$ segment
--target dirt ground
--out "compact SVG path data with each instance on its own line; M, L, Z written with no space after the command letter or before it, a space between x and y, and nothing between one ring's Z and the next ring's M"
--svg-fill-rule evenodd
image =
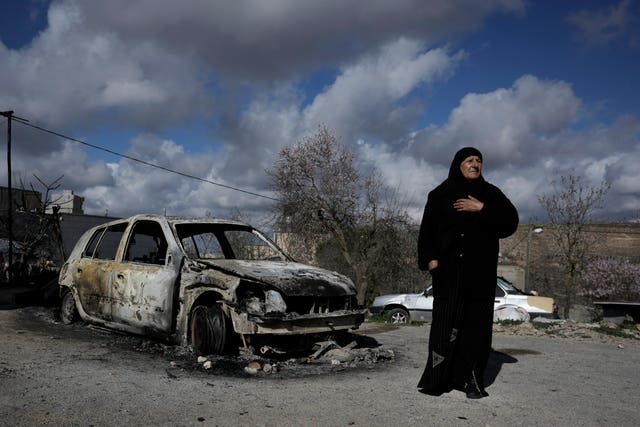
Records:
M414 385L423 369L429 325L396 327L368 322L354 338L358 345L350 351L330 347L320 357L241 354L237 357L197 358L188 348L169 345L82 324L64 325L55 319L55 309L31 307L12 310L0 310L0 425L247 425L319 425L326 426L415 424L442 425L637 425L640 415L637 390L640 378L640 332L637 327L624 329L624 336L611 336L612 325L561 323L538 328L529 324L495 325L494 342L487 378L489 397L474 402L457 391L437 398L418 394Z

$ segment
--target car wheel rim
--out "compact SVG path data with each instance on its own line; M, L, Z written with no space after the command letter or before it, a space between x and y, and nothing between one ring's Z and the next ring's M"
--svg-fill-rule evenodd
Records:
M397 324L402 323L406 323L407 321L407 320L405 315L401 313L395 313L392 317L392 323Z

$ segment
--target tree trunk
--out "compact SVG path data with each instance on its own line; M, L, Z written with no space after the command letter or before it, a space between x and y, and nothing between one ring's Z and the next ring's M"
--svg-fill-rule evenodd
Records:
M360 265L354 265L354 270L356 278L356 282L357 300L358 304L363 306L365 303L366 294L368 286L368 283L366 273L366 268Z

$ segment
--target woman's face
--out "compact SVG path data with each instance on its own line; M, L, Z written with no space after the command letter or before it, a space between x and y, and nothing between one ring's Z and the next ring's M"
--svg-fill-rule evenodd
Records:
M473 155L464 159L461 164L460 167L461 172L465 179L470 180L470 181L478 179L481 175L482 167L482 161L480 157Z

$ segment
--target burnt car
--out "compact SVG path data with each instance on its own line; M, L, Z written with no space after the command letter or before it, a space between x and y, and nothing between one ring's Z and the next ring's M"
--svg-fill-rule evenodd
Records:
M357 328L363 321L366 310L357 305L355 286L350 279L337 273L295 262L262 233L251 226L242 222L205 218L169 217L157 215L138 215L92 228L81 237L60 272L61 320L69 324L79 317L86 322L132 333L159 337L175 343L192 346L199 354L222 354L244 346L308 340L299 338L338 333Z

